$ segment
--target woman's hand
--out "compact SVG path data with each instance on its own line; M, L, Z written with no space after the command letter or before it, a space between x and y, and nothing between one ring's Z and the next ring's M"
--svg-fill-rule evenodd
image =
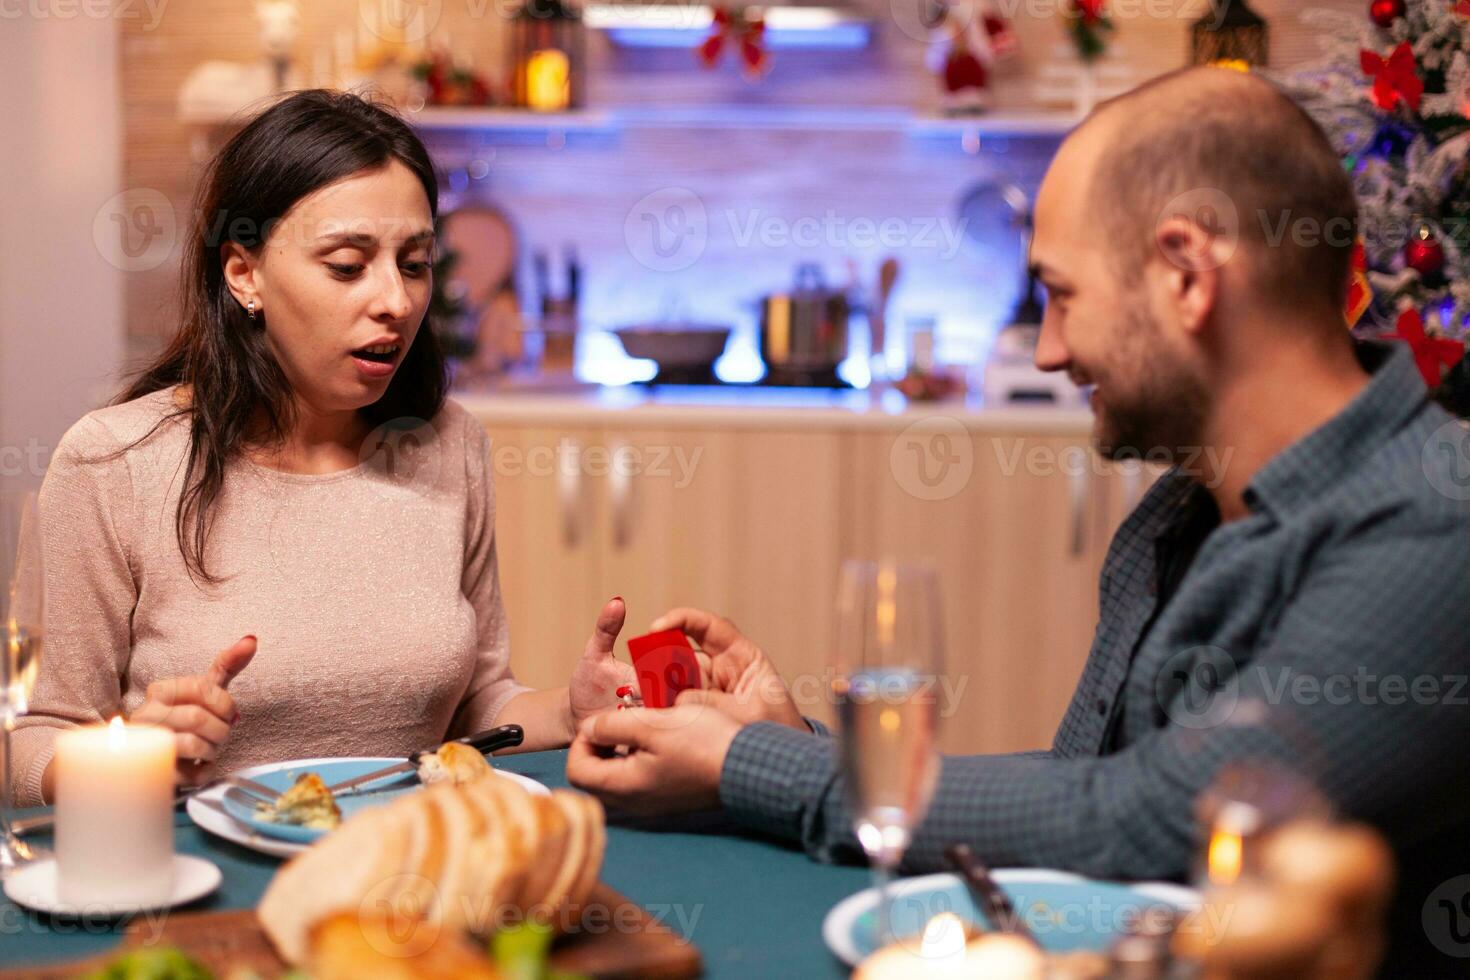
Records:
M743 724L772 720L806 733L810 730L775 666L762 650L729 620L705 611L691 608L677 608L666 613L652 624L651 631L679 629L692 639L709 659L704 689L683 691L678 698L678 704L706 704L716 708Z
M238 707L225 688L249 664L258 647L254 635L248 635L219 654L204 674L163 679L149 685L145 701L128 717L131 723L160 725L175 732L178 781L184 785L198 785L211 778L218 755L239 718Z
M573 735L585 717L618 704L617 689L626 685L636 686L636 673L630 664L617 660L614 655L615 644L626 618L626 606L621 597L615 597L604 606L597 620L593 633L571 678L568 689Z

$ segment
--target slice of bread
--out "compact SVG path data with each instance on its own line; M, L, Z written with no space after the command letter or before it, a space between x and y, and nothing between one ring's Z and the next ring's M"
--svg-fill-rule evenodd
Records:
M500 925L516 921L518 905L528 870L525 845L502 797L503 786L511 782L497 777L459 786L457 790L483 814L488 830L478 849L479 881L472 889L477 898L480 919L491 931Z
M408 917L423 917L431 921L439 921L441 914L439 882L445 867L448 844L445 834L445 821L440 809L433 804L426 793L411 793L392 807L404 811L410 830L410 840L408 852L392 887L388 888L385 896L395 914Z
M519 902L521 908L539 920L548 920L554 912L550 904L550 894L565 860L571 827L561 807L550 796L538 795L531 798L532 809L536 818L537 831L536 835L537 845L529 860L528 874Z
M582 860L581 872L568 897L569 907L574 915L579 916L584 909L599 876L606 845L605 813L601 803L592 796L576 792L575 796L582 806L587 816L586 826L588 837L587 850Z
M287 963L299 964L307 952L307 926L327 914L342 909L356 910L370 892L398 873L408 853L409 827L404 811L389 807L365 810L281 867L271 881L256 911L265 933Z
M568 838L562 861L547 895L546 902L553 926L559 930L567 928L580 920L580 909L576 919L568 919L568 904L573 890L577 883L590 843L587 825L589 814L575 798L583 794L559 789L552 792L552 800L561 810L568 823Z
M503 883L501 901L520 907L525 900L528 884L535 870L537 849L540 838L540 819L531 794L513 780L498 777L484 782L481 791L494 793L505 816L505 830L509 838L508 844L522 873L516 881Z
M469 926L477 915L480 848L484 841L486 824L482 812L470 803L466 795L451 785L440 785L426 790L423 794L430 804L437 808L444 824L446 847L444 864L437 883L439 898L439 912L446 926L462 930Z

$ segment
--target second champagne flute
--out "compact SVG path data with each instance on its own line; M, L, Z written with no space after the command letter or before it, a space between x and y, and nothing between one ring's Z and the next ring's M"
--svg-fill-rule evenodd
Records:
M872 866L879 893L877 943L891 941L889 885L917 826L927 811L939 774L937 682L943 670L942 620L937 579L931 567L850 560L843 565L839 596L839 637L833 658L834 688L841 725L841 761L856 835Z

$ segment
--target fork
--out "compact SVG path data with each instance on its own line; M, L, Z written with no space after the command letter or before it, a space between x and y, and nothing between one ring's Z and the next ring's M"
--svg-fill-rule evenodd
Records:
M176 791L173 803L175 809L186 805L191 798L222 784L233 787L252 802L273 804L280 794L272 788L243 777L225 775L215 777L194 787L182 788ZM54 812L11 821L12 831L19 836L43 832L52 828L55 822L55 816Z

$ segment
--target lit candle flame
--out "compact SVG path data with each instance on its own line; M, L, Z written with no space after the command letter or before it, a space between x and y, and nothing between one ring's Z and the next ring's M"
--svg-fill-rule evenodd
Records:
M935 915L926 924L922 935L921 956L926 960L945 960L963 956L966 945L966 937L964 921L954 912L943 912Z
M1207 858L1209 879L1212 884L1221 886L1233 884L1240 876L1243 854L1243 839L1239 833L1225 829L1216 829L1212 835Z
M108 726L108 748L112 751L121 751L126 745L126 729L121 716L114 716Z

